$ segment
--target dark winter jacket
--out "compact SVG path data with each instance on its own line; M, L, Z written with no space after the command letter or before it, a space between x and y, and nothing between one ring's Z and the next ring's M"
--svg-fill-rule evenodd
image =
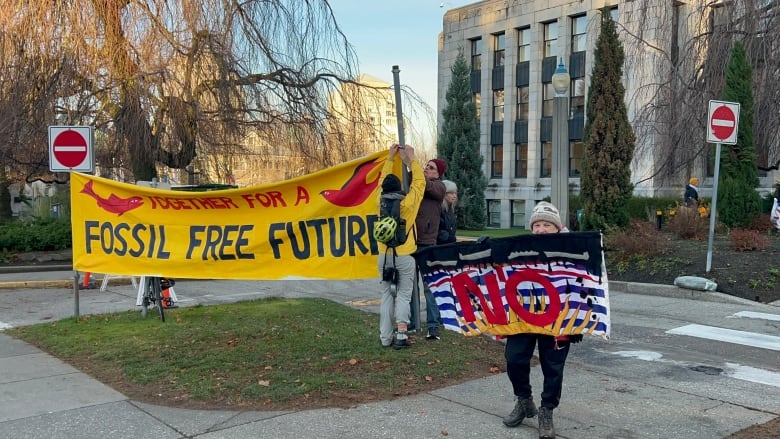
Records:
M697 188L688 183L685 190L684 197L685 205L688 207L693 207L698 205L699 199L698 192Z
M444 183L439 179L427 180L423 199L416 217L416 240L417 244L426 246L435 245L437 242L442 204L446 190Z
M439 232L438 231L437 245L446 244L456 242L456 235L457 219L453 208L442 208L440 217Z

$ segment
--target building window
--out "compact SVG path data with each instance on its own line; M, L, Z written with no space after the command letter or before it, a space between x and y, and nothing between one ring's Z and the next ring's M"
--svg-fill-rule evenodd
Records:
M504 119L504 89L500 90L493 90L493 122L502 122Z
M476 109L476 118L477 122L479 122L481 115L481 93L474 93L473 96L474 102Z
M518 63L528 61L530 61L530 45L531 43L530 28L527 27L522 29L518 29L518 42L517 61Z
M571 53L577 52L586 51L587 22L585 14L577 17L572 17L571 22L572 29L571 42Z
M494 62L493 66L496 67L503 66L505 58L505 36L504 32L499 34L493 35L493 40Z
M519 228L524 229L526 220L525 209L525 200L511 200L511 222L510 227L515 228Z
M503 175L503 145L491 145L491 178L501 178Z
M552 160L552 151L553 147L552 142L545 142L541 144L540 176L544 178L551 176Z
M528 120L529 106L529 89L528 85L523 87L517 87L517 100L516 98L517 105L516 120Z
M543 83L542 112L542 117L553 117L553 105L554 101L555 93L552 83Z
M481 70L481 61L482 45L482 41L480 37L475 39L471 40L471 67L472 71L477 71Z
M569 156L569 176L576 178L581 176L582 169L584 156L584 143L581 141L570 141Z
M558 30L556 21L551 22L543 24L543 57L545 58L555 56L558 54L557 46Z
M618 6L613 6L615 7L610 8L609 12L611 17L612 21L616 23L618 22L619 15Z
M586 112L585 111L585 90L586 86L584 77L577 78L572 78L570 90L570 112L572 115Z
M528 144L526 143L515 144L515 178L528 178Z
M500 227L501 200L487 200L487 227Z

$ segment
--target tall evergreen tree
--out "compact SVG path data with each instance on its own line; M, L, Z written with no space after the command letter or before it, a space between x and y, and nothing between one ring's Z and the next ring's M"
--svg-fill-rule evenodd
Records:
M443 111L443 119L442 130L438 139L437 148L438 157L445 160L449 166L444 177L458 184L459 198L456 210L459 228L468 229L483 229L486 223L486 207L484 193L487 184L482 168L483 159L480 153L478 123L470 85L470 69L461 49L451 69L452 77L446 93L446 105Z
M735 42L731 52L731 56L726 71L726 79L722 96L724 101L740 103L740 108L737 143L733 145L722 145L720 171L720 186L717 205L720 220L729 227L747 227L761 214L761 197L755 189L759 184L756 152L753 134L754 115L753 106L754 101L752 92L753 74L743 45L739 42Z
M635 146L635 137L627 115L627 110L624 99L625 91L622 81L622 73L624 53L608 8L601 9L601 28L595 51L594 66L588 92L587 117L585 129L585 154L581 180L583 203L583 228L588 229L604 229L615 226L623 228L628 224L629 216L626 208L633 191L630 167Z

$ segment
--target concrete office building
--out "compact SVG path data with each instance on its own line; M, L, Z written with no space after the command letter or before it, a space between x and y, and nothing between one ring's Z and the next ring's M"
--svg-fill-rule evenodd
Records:
M489 227L527 227L527 220L534 203L551 195L553 120L553 98L552 75L562 59L570 75L568 132L569 136L569 188L571 193L579 194L587 95L594 59L593 51L599 34L601 9L606 6L617 26L621 39L642 33L648 44L673 51L680 42L700 34L703 26L712 25L712 19L701 15L711 13L713 6L705 7L702 0L683 2L656 2L655 8L647 8L648 2L640 0L486 0L447 11L443 19L443 30L439 37L438 84L438 111L440 124L451 75L451 67L461 49L472 68L471 83L480 125L480 145L488 186L485 194ZM647 50L640 54L628 53L624 65L624 83L629 118L637 134L636 148L632 165L632 181L638 196L681 195L689 173L702 176L701 196L711 196L712 168L706 153L691 157L687 166L676 179L656 177L659 159L655 144L663 134L640 110L652 107L657 94L653 92L661 51ZM706 52L681 60L678 65L690 71L702 65ZM764 191L769 190L780 173L772 172L762 175ZM701 127L701 145L706 148L704 127ZM702 110L706 114L706 101Z

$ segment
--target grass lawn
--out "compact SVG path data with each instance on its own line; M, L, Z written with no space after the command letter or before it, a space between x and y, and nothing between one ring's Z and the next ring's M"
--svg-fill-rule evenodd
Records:
M439 341L428 341L421 336L412 338L413 348L399 351L381 347L378 334L378 315L344 306L324 299L290 299L272 298L224 305L181 308L166 311L165 324L150 316L144 320L137 311L103 315L95 315L5 330L6 334L33 344L136 400L163 405L197 408L270 410L352 406L359 403L413 394L504 371L503 344L484 337L466 337L447 330Z

